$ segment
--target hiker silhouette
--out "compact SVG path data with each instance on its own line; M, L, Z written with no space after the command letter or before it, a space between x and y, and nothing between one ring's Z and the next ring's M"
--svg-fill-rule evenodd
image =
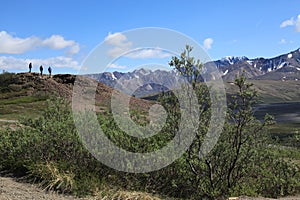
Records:
M51 76L52 70L53 69L49 66L48 68L49 76Z
M31 73L32 65L32 63L29 63L29 73Z
M41 64L40 69L40 73L42 77L43 71L43 66Z

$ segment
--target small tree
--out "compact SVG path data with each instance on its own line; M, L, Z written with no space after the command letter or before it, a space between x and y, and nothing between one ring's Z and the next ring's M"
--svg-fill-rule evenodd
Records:
M195 60L193 56L192 58L190 55L191 51L192 53L193 47L186 45L185 49L181 54L180 59L175 56L171 58L173 59L169 62L169 64L170 66L175 68L180 74L181 75L187 79L189 83L191 83L193 87L193 89L195 89L198 78L200 73L199 73L202 67L202 64L199 59L197 60Z
M190 55L193 47L187 46L179 58L173 57L169 64L173 67L192 84L194 90L197 95L199 104L200 125L193 143L188 150L184 157L186 161L186 167L180 166L183 178L185 176L185 185L190 184L191 189L198 197L213 199L219 197L224 198L233 194L239 195L243 194L248 195L253 195L262 194L271 196L275 196L279 194L265 194L262 190L264 184L269 183L271 188L275 185L281 184L283 188L294 188L296 184L292 181L284 181L281 183L274 181L272 187L270 183L270 171L274 170L274 173L280 173L277 171L284 171L283 164L279 165L276 161L278 158L271 153L268 144L268 140L265 127L272 123L272 117L266 115L265 119L261 122L254 117L253 105L257 102L258 92L252 88L253 84L247 82L244 76L238 77L235 81L235 85L237 89L237 93L231 96L227 115L227 119L223 131L217 143L211 152L204 158L200 157L201 151L201 146L209 125L211 100L210 102L208 88L203 84L197 83L202 65L199 60L195 61ZM290 170L285 177L295 180L296 168L289 167ZM290 193L286 189L283 194ZM281 163L289 164L282 160Z

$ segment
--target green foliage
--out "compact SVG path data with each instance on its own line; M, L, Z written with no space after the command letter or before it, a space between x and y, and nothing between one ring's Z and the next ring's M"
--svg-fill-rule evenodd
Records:
M53 189L60 190L64 192L72 192L76 193L79 190L86 189L85 194L90 191L88 182L86 185L78 185L80 179L82 174L88 174L92 172L97 176L103 175L101 171L102 167L89 153L82 144L73 122L71 110L69 105L66 100L60 98L48 100L48 107L38 119L23 118L21 122L24 128L21 128L14 131L10 130L3 131L0 135L0 166L2 170L8 170L21 175L27 174L29 178L40 180L43 186L49 189Z
M11 84L14 84L15 82L16 75L14 73L4 72L1 74L0 75L0 92L7 92L11 90L7 87Z
M183 76L195 87L196 84L200 73L199 73L202 67L200 60L195 60L194 57L191 57L190 54L191 53L193 49L191 46L187 45L186 45L185 49L181 54L180 58L175 57L177 56L172 57L172 59L169 63L170 66L173 67Z
M60 98L47 100L47 108L42 112L40 117L36 119L25 117L20 121L22 127L15 130L0 130L0 170L5 170L21 175L26 175L29 179L37 181L43 187L49 190L56 190L75 194L79 196L89 194L99 194L103 197L114 193L127 198L127 195L117 190L142 191L161 194L164 196L187 199L224 199L230 196L237 196L242 195L275 197L287 195L299 192L300 184L299 166L286 158L299 158L298 152L290 148L274 146L268 137L267 128L272 122L272 117L267 115L261 122L254 117L253 105L257 102L258 94L243 76L236 79L235 86L237 92L231 95L231 101L228 107L226 122L217 144L206 157L200 157L201 146L210 122L211 110L211 104L209 90L205 84L197 83L199 74L196 70L201 70L202 64L190 56L192 48L187 46L180 58L173 57L170 64L191 82L199 104L198 110L189 110L198 114L200 120L195 139L190 147L184 154L172 164L160 170L149 173L133 174L116 171L105 166L96 160L84 146L82 139L92 144L90 148L96 152L101 152L101 147L97 146L98 135L79 136L74 123L73 114L67 100ZM160 132L149 138L143 139L130 136L119 128L114 120L114 116L109 112L98 114L97 119L105 135L116 145L123 149L133 152L150 152L160 149L173 139L179 127L179 123L186 123L188 119L181 119L179 99L171 92L166 92L159 96L159 101L168 114L165 125ZM143 126L149 123L147 116L138 110L131 110L130 114L133 120ZM90 113L84 113L84 118L77 123L82 123L81 129L87 128L85 122L92 119ZM9 74L0 78L5 83L9 78L5 76L13 76ZM295 134L294 141L299 141L299 135ZM88 127L92 129L97 127Z
M276 197L282 195L287 195L293 193L297 187L297 181L299 181L298 167L285 160L281 160L269 150L268 143L270 143L266 133L266 127L273 123L273 118L267 114L263 123L254 117L253 105L257 102L258 93L253 88L253 84L247 82L244 76L236 78L235 84L237 92L229 97L230 100L227 118L223 131L214 149L204 158L201 157L201 145L208 126L208 121L210 114L210 102L208 95L207 88L200 84L194 84L194 90L196 90L199 102L204 106L200 107L200 126L194 142L185 156L186 163L181 162L182 177L184 177L185 185L190 184L191 195L203 198L215 199L220 197L224 198L231 195L260 195ZM190 83L196 83L198 78L194 73L194 59L189 56L192 49L187 46L180 58L173 57L170 65L175 67L180 73L189 78ZM279 175L284 173L284 177ZM267 190L266 186L271 189Z
M117 146L128 151L138 153L143 153L152 152L160 149L164 147L172 140L174 136L174 132L170 122L173 119L168 119L161 131L151 137L145 138L141 138L133 137L129 135L124 131L119 128L116 123L112 114L108 113L104 114L98 114L98 120L102 130L108 139L112 142ZM95 141L99 140L96 134L93 138L89 138L90 141ZM95 145L94 150L96 152L100 152L101 154L101 149ZM159 162L161 158L156 158L151 161L152 163ZM131 127L130 131L136 131L137 134L141 131L132 127ZM132 164L129 160L128 162L128 167ZM137 181L138 185L142 181ZM162 177L161 172L158 176ZM126 183L130 186L131 184ZM94 145L89 145L92 146Z
M47 99L47 97L45 96L39 96L41 97L33 96L25 96L21 97L13 99L7 99L1 100L2 105L16 104L31 103L39 101L43 101Z

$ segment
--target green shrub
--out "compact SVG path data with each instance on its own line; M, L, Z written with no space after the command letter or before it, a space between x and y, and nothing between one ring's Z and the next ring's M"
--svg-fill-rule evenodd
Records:
M161 194L172 197L190 199L208 199L225 198L231 195L237 196L242 195L275 197L292 194L299 191L300 185L299 168L289 160L281 158L288 156L288 150L282 155L270 145L264 128L269 122L268 118L264 124L253 117L252 105L257 94L242 76L236 83L239 92L231 98L233 101L229 110L223 132L213 150L204 158L199 158L199 147L202 143L210 114L207 88L194 84L195 89L199 90L199 102L208 107L203 107L202 118L195 141L184 155L169 166L154 172L136 174L121 172L111 169L97 161L85 147L74 124L72 111L67 100L61 98L47 99L47 107L38 119L23 118L20 122L23 126L15 130L0 130L0 170L4 170L28 177L28 179L37 181L45 189L71 193L81 196L88 194L100 194L106 197L106 192L111 195L116 190L115 198L127 197L127 193L117 191L127 190L132 191L142 191ZM160 97L161 104L166 108L168 115L165 125L159 133L152 137L145 139L131 137L118 128L111 113L98 114L98 120L102 129L108 138L118 146L131 152L150 152L161 148L167 144L173 137L178 128L178 123L180 116L178 102L171 93ZM93 150L100 150L97 144L97 134L83 138L88 142L95 145ZM134 111L133 115L138 121L145 122L138 112ZM84 120L89 121L91 116L87 114L83 119L82 124L84 130Z
M48 100L47 109L42 113L42 117L35 119L23 118L21 121L24 127L14 131L10 130L4 130L0 135L0 166L2 170L8 170L17 174L23 175L27 174L32 179L38 180L42 181L42 185L49 189L54 189L66 192L72 192L76 193L77 185L76 181L82 178L80 176L84 173L92 173L98 177L103 173L99 169L103 166L94 159L90 153L84 147L78 135L73 121L70 107L66 100L60 98ZM90 191L86 190L87 194Z

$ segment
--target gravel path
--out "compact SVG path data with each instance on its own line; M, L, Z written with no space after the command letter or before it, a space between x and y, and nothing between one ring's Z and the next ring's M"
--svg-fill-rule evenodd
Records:
M17 182L15 179L8 177L0 177L0 200L74 200L78 200L78 198L63 195L59 195L54 193L48 192L46 192L42 190L36 186L28 183Z
M12 123L16 123L18 121L16 120L12 120L4 119L0 119L0 122Z
M71 196L69 196L58 194L51 192L46 192L39 188L35 185L16 181L14 178L8 177L1 177L0 175L0 200L100 200L100 198L93 197L87 198L78 198ZM244 197L241 197L237 198L231 198L234 200L272 200L274 199L266 198L260 198ZM300 196L296 196L294 197L278 198L281 200L300 200ZM130 200L133 199L137 200L141 198L130 198ZM108 197L103 199L108 200Z

